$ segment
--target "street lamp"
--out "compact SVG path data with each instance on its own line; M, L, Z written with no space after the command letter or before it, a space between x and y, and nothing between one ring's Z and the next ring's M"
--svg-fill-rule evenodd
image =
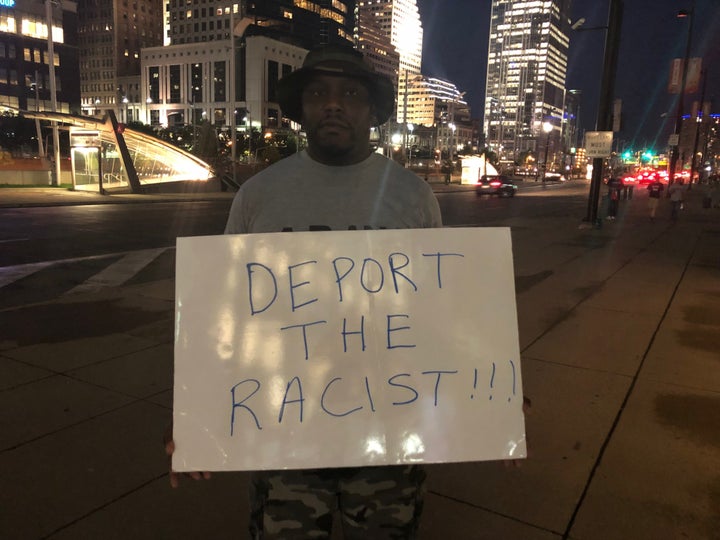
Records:
M408 151L409 149L409 154L407 166L409 167L411 166L412 156L412 146L411 142L412 134L414 130L414 125L411 123L407 123L407 130L408 130L410 134L407 141Z
M55 60L53 30L53 22L52 9L53 5L60 5L58 1L54 0L45 0L45 12L47 28L48 65L49 71L51 102L51 107L52 113L57 113L57 84L55 76ZM51 183L55 186L59 186L61 182L61 168L60 151L59 128L58 123L55 119L51 121L53 140L53 150L55 174Z
M543 171L542 181L545 182L546 178L548 153L550 136L553 129L553 125L549 122L545 121L547 122L543 122L542 127L543 132L546 134L546 142L545 147L544 158L542 167Z
M448 144L449 148L449 159L452 164L454 153L454 147L455 137L456 125L453 123L449 123L448 126L450 130L450 135Z
M124 103L125 109L125 124L129 123L128 122L128 107L129 101L127 97L128 96L124 96L122 100L123 105Z
M246 116L242 119L247 125L246 131L248 138L248 160L252 154L252 123L250 113L250 111L246 109Z
M152 98L147 96L146 101L146 116L145 114L146 119L146 123L149 125L151 124L150 113L150 106L153 102Z

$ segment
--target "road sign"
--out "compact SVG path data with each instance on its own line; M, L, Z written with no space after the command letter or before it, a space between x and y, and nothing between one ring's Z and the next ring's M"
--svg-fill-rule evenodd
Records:
M679 134L670 134L668 142L668 146L677 146L679 142Z
M612 131L596 131L592 132L586 132L585 137L585 144L587 157L594 158L608 157L612 153L613 133Z

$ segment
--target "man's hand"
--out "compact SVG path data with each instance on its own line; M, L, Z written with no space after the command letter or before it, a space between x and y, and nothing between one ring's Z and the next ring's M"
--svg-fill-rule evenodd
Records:
M170 486L176 489L179 485L181 475L187 476L195 480L208 479L211 477L211 473L207 471L199 472L198 471L186 473L178 473L172 470L171 464L172 462L172 456L175 450L175 445L172 436L172 426L169 426L166 431L163 437L163 441L166 455L168 456Z
M518 459L512 460L503 460L502 462L505 468L518 468L522 466L522 460ZM526 416L530 411L532 404L531 400L527 396L523 396L523 412ZM530 453L528 448L528 458ZM527 446L527 439L526 444Z

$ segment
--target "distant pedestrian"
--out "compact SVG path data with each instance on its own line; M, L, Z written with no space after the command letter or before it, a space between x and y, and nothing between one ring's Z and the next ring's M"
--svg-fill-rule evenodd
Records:
M647 188L649 192L649 213L651 221L654 221L656 214L657 208L662 195L664 189L664 185L659 180L655 180L655 181L648 185Z
M615 220L618 212L620 195L620 190L623 182L616 178L610 178L608 182L608 211L607 220Z
M675 222L678 217L680 209L682 209L683 201L683 196L685 189L682 179L676 182L670 185L668 192L670 197L671 205L671 221Z

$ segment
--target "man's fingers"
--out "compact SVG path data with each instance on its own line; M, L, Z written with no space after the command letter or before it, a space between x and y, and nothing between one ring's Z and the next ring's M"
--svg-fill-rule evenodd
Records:
M172 440L165 442L165 451L168 456L172 456L175 450L175 445L173 440Z
M179 485L179 476L177 473L170 471L169 477L170 481L170 484L172 488L177 488Z

